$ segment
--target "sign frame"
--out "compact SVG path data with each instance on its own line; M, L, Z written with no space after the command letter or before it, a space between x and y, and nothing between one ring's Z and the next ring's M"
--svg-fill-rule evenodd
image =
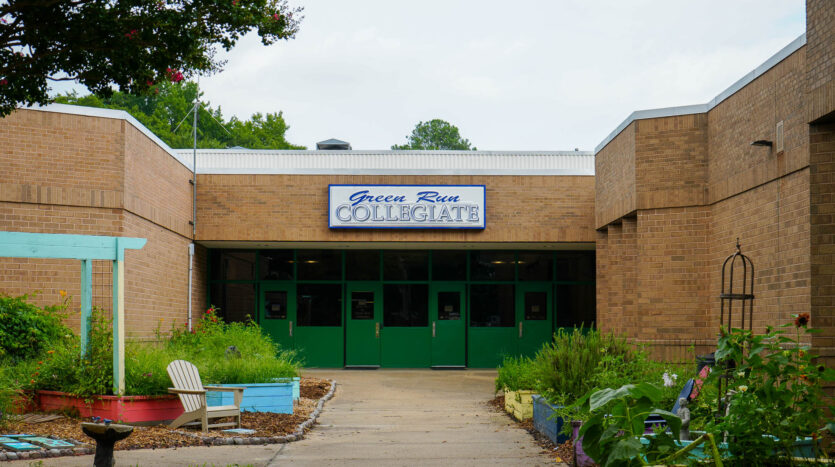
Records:
M417 230L485 230L487 227L487 211L486 196L487 192L486 185L482 184L328 184L328 229L357 229L374 230L378 229ZM482 207L482 218L481 225L472 225L458 226L452 225L448 226L392 225L333 225L331 216L332 212L332 187L424 187L428 189L437 188L454 188L458 187L481 188L482 192L481 209Z

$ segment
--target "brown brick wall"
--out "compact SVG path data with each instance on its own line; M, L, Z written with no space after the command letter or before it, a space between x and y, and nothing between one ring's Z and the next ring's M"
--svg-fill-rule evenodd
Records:
M812 326L824 329L823 333L815 335L812 341L816 351L830 367L835 366L835 122L811 125L810 138L810 154L811 166L810 170L811 198L810 232L811 242L811 302Z
M628 126L597 154L595 160L595 227L599 228L633 212L636 208L636 162L635 158L636 136L636 125L633 123Z
M835 3L831 0L807 0L806 4L807 44L807 57L809 65L806 70L805 76L806 92L806 107L805 118L806 122L812 122L826 115L835 109L835 48Z
M127 335L131 337L151 338L161 317L167 330L171 321L185 322L186 303L191 207L190 172L144 134L123 120L20 109L0 121L0 157L3 173L0 183L0 229L9 231L143 237L149 239L143 250L126 252L126 288L125 292ZM66 290L73 298L73 313L67 323L77 329L80 291L80 263L76 260L0 258L0 292L13 295L42 291L34 301L42 306L59 302L58 290ZM93 304L109 310L112 306L110 262L94 261ZM198 309L205 306L205 285L194 290ZM196 277L201 281L204 268L201 264Z
M198 175L198 240L291 241L344 241L419 242L427 241L446 242L594 242L594 178L589 176L338 176L288 175ZM485 184L487 190L486 213L488 227L484 230L328 230L328 184L380 184Z

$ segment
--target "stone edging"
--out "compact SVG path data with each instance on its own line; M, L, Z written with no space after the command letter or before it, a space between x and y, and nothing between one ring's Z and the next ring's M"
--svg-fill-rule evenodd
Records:
M252 445L281 444L300 440L304 438L304 432L315 423L322 411L325 403L333 397L337 383L333 380L329 380L331 385L329 390L317 403L316 407L307 420L300 424L292 434L283 436L265 437L206 437L197 434L176 430L175 432L184 435L201 439L205 445ZM0 452L0 461L25 460L56 457L90 455L95 453L95 447L77 447L69 449L52 449L28 452ZM57 439L53 435L48 438ZM69 441L78 442L76 440Z

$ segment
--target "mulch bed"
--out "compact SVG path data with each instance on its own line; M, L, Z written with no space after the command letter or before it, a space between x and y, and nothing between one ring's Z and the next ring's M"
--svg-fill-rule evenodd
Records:
M236 434L224 433L218 429L212 429L206 434L202 433L198 427L183 427L173 430L163 426L137 426L129 437L115 445L115 450L149 449L208 445L204 437L221 438L266 438L290 435L297 431L300 425L309 419L319 400L330 390L331 384L328 380L303 377L300 382L300 399L294 406L294 414L285 414L254 412L243 412L241 419L242 427L257 430L252 434ZM91 448L94 444L82 431L80 426L82 418L66 418L33 424L18 422L10 422L3 433L24 433L84 443ZM1 445L0 452L6 452Z
M555 460L555 462L562 462L573 466L573 445L571 441L556 446L550 439L543 435L533 427L533 420L531 419L519 422L504 410L504 395L499 395L492 399L487 401L487 405L493 410L504 414L518 426L529 432L537 444L542 450L542 452Z

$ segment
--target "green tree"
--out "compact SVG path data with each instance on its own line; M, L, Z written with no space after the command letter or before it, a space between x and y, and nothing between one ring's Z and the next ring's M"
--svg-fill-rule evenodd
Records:
M286 0L2 0L0 4L0 116L6 115L20 104L46 104L49 100L47 80L77 80L96 95L109 96L116 89L138 95L161 81L181 81L185 76L218 72L224 63L215 57L220 49L230 50L242 35L255 30L265 46L281 39L293 38L298 29L301 9L288 7Z
M427 122L420 122L416 125L411 134L407 136L407 143L403 145L393 145L390 149L399 150L476 150L467 139L462 138L457 127L443 120L438 119L434 119Z
M193 121L191 117L184 119L192 107L195 98L200 98L197 84L192 82L173 83L163 82L154 86L149 93L142 95L130 94L116 91L106 98L92 94L79 97L75 92L56 96L55 101L59 103L124 110L133 116L172 148L187 148L193 146L192 125ZM241 120L234 116L226 122L219 107L215 109L207 102L201 100L198 128L198 148L224 148L240 146L252 149L305 149L304 146L294 145L286 141L285 136L288 127L281 112L264 114L256 113L248 120Z

